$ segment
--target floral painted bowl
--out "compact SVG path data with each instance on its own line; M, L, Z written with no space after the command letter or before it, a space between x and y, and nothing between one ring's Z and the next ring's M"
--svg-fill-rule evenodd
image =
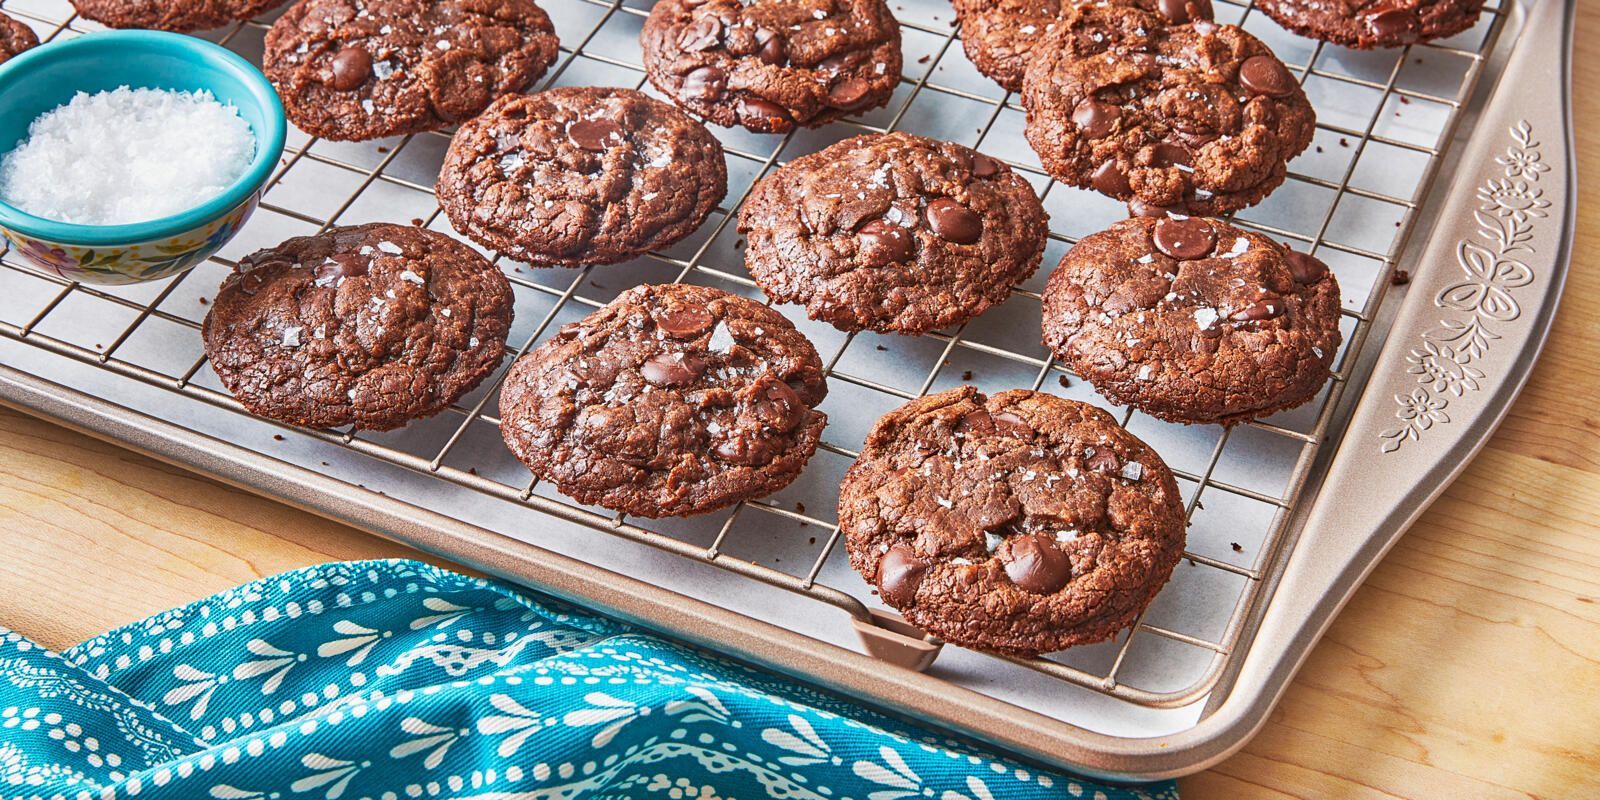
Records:
M182 91L208 90L219 102L235 107L256 135L256 154L246 172L223 193L201 205L178 214L142 223L97 226L66 223L31 215L0 200L0 230L12 251L34 266L72 280L100 284L126 284L166 278L191 269L219 250L239 231L259 203L261 190L281 157L285 135L285 116L278 96L258 69L232 52L203 40L178 34L149 31L114 31L87 35L34 48L0 65L0 153L8 152L26 137L29 124L40 115L69 101L78 91L94 93L124 86Z

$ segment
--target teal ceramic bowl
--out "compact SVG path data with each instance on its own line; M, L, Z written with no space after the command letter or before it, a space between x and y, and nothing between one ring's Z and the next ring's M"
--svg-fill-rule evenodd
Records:
M116 31L91 34L37 47L0 65L0 154L11 151L26 137L29 124L41 114L67 103L79 91L91 93L125 87L188 91L209 90L220 103L234 106L256 135L257 152L246 173L222 194L200 206L178 214L142 223L98 226L63 223L29 214L0 200L0 231L18 254L34 265L69 279L98 284L121 284L157 280L187 271L217 251L238 232L258 204L261 190L281 157L285 135L285 115L275 91L255 66L220 46L186 35L149 31Z

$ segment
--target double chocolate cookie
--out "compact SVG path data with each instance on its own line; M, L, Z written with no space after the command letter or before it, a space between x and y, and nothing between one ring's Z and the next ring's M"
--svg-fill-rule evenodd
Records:
M438 129L478 114L497 97L524 89L544 73L556 57L558 41L548 15L531 0L300 0L275 22L265 38L265 72L282 98L288 117L306 133L334 140L364 140Z
M286 0L71 0L79 15L113 28L152 29L177 32L208 30L255 17L280 5Z
M512 315L513 296L506 277L473 249L445 235L416 227L379 223L333 229L314 236L296 238L246 257L223 283L203 324L205 351L221 383L252 413L290 423L315 427L351 426L384 431L441 411L477 385L500 364Z
M978 69L1007 90L1020 92L1028 65L1034 57L1035 49L1052 34L1063 14L1077 5L1128 6L1159 13L1165 21L1176 24L1214 18L1211 0L1032 0L952 0L961 28L961 37L966 54Z
M1256 6L1282 26L1301 35L1354 48L1394 47L1450 36L1470 28L1476 23L1484 4L1482 0L1258 0Z
M779 314L762 304L712 288L688 285L643 285L630 290L579 322L568 325L513 366L503 386L500 407L502 435L511 451L540 479L581 502L645 517L682 516L702 513L776 491L794 480L817 447L827 417L815 408L827 394L821 361L811 343Z
M1184 551L1186 520L1175 480L1158 455L1096 407L1042 393L1015 389L986 397L971 387L961 387L913 401L879 419L840 488L839 518L852 566L912 624L957 645L1026 657L1107 639L1131 624L1162 587Z
M887 104L899 80L902 63L899 28L884 0L661 0L654 5L641 34L644 64L652 84L681 106L722 126L741 125L755 132L785 132L796 126L815 127L853 113Z
M0 63L4 63L8 59L38 45L39 41L34 31L28 26L20 21L0 12Z
M1040 48L1027 73L1022 97L1027 110L1026 136L1047 171L1064 182L1125 200L1144 210L1173 209L1201 215L1214 215L1255 204L1285 180L1288 161L1311 144L1316 116L1297 80L1263 43L1236 26L1201 21L1182 25L1166 25L1160 16L1131 8L1089 6L1071 10L1060 19L1048 45Z
M698 228L727 192L727 170L721 145L704 126L674 107L631 89L571 87L501 98L483 114L462 126L454 136L436 187L440 205L457 230L486 246L535 265L575 265L620 262L678 241Z
M915 335L966 321L1006 298L1011 286L1031 275L1039 264L1047 235L1047 216L1028 182L1002 162L960 145L899 132L856 136L790 162L757 184L741 210L738 229L749 237L745 263L756 281L773 301L804 303L810 316L846 331L872 330Z
M1044 343L1107 398L1174 422L1231 424L1302 404L1316 395L1329 376L1339 343L1340 292L1335 277L1317 258L1288 249L1263 235L1241 230L1219 220L1196 218L1133 218L1079 240L1050 276L1043 298Z

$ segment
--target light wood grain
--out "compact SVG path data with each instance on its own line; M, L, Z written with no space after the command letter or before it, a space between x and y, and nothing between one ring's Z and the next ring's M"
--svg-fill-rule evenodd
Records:
M1546 353L1508 421L1475 462L1378 567L1315 651L1263 731L1243 752L1213 770L1182 781L1185 800L1221 798L1600 798L1600 409L1600 193L1592 180L1583 187L1578 245L1564 304ZM115 626L260 576L327 560L416 555L404 548L14 413L0 412L0 622L57 649ZM1576 84L1580 174L1600 175L1600 3L1587 0L1580 10Z

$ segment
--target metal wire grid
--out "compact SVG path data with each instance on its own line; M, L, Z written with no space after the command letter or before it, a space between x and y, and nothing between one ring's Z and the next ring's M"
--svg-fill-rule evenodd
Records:
M1362 129L1319 121L1319 132L1338 137L1354 151L1338 180L1292 172L1289 179L1332 191L1334 196L1309 233L1258 221L1236 218L1235 223L1299 244L1312 253L1344 253L1381 265L1361 308L1343 310L1351 326L1342 363L1307 432L1260 420L1247 427L1290 442L1299 449L1282 493L1275 496L1214 477L1234 429L1222 429L1202 469L1173 471L1194 487L1185 507L1191 520L1206 491L1229 493L1273 507L1273 519L1252 567L1193 552L1185 553L1191 565L1228 572L1246 581L1218 638L1200 637L1139 620L1118 641L1108 669L1092 670L1050 659L1006 659L1036 671L1137 704L1154 707L1186 706L1210 691L1239 647L1251 609L1260 601L1264 579L1321 443L1327 439L1337 403L1390 283L1389 277L1414 230L1418 207L1428 192L1504 22L1507 6L1486 9L1482 37L1474 50L1425 43L1395 51L1385 80L1350 74L1324 64L1324 44L1316 44L1303 64L1289 64L1303 83L1313 77L1382 93ZM446 462L475 424L498 427L499 419L485 410L505 369L475 403L450 408L459 420L442 446L424 455L361 436L358 431L292 430L365 455L596 528L830 604L861 620L870 620L867 605L848 592L817 581L841 536L837 524L766 500L742 502L728 513L709 546L700 546L598 511L534 493L537 481L513 485ZM10 258L0 258L0 268L60 286L51 299L26 320L0 319L1 336L241 414L246 413L230 396L194 381L206 364L203 356L177 374L148 367L117 355L125 343L152 317L197 331L198 322L160 307L193 272L175 277L148 302L123 297L118 290L78 284L33 272ZM943 348L915 392L841 369L841 361L858 336L848 334L826 361L827 377L905 401L929 392L957 352L1001 359L1034 369L1032 388L1038 391L1052 374L1072 375L1061 363L968 338L965 327L925 336ZM766 514L829 531L803 577L725 554L735 522L745 513ZM885 125L876 126L853 120L836 123L854 132L896 130L923 93L960 98L990 107L974 146L981 146L1004 112L1022 110L1010 93L998 99L934 81L935 71L959 40L957 28L901 18L902 28L935 37L935 45L918 77L901 77L907 90ZM332 226L375 183L384 182L431 194L432 187L385 172L417 137L448 137L447 132L404 137L373 166L361 166L314 150L315 138L292 147L265 192L303 161L315 162L360 176L358 185L324 218L266 200L261 207L321 229ZM1209 666L1190 685L1174 690L1147 689L1119 679L1133 642L1142 635L1160 637L1210 652ZM113 304L136 315L107 346L88 347L38 330L73 295ZM1348 197L1389 204L1401 210L1399 230L1382 253L1327 238L1337 210ZM634 73L641 88L646 82L639 64L587 48L616 15L646 16L649 11L620 0L546 0L593 6L601 16L576 40L563 30L562 57L540 88L555 84L580 58ZM1418 155L1426 161L1409 198L1351 185L1363 152L1374 143ZM538 343L569 304L586 312L604 303L577 293L594 269L578 269L564 286L529 280L516 268L506 273L517 289L547 297L553 304L517 351L518 357ZM675 282L702 275L756 290L747 275L706 262L708 252L736 215L743 193L720 209L721 217L688 259L655 252L647 258L676 269ZM1465 65L1453 97L1401 87L1396 84L1413 51L1437 52L1464 59ZM1420 144L1376 131L1392 100L1438 104L1448 113L1433 144ZM73 14L59 20L17 0L0 0L0 9L37 24L45 41L94 28ZM758 178L775 168L796 134L770 138L766 153L727 146L729 158L754 164ZM267 27L254 20L224 31L218 41L227 46L243 31ZM1036 168L1006 160L1045 184L1040 194L1047 197L1056 184ZM822 450L853 460L857 452L824 440ZM1018 286L1013 295L1039 300L1039 293ZM1069 246L1075 239L1052 230L1052 241ZM1253 5L1234 6L1243 25ZM441 213L436 207L422 223L432 225ZM1126 426L1134 412L1123 408L1120 420Z

